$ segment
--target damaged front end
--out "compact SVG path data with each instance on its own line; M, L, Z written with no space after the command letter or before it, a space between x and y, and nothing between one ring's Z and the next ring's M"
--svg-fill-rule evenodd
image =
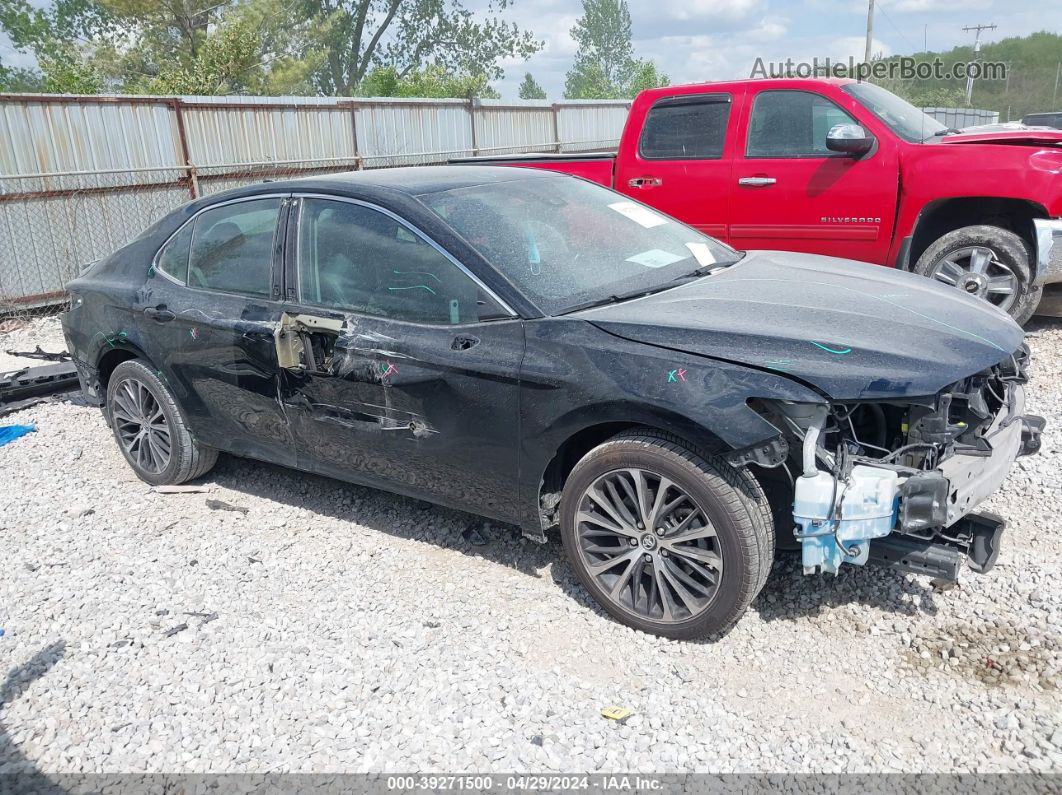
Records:
M1004 521L991 514L977 514L972 511L1001 485L1016 457L1038 452L1044 418L1023 413L1028 351L1024 347L991 368L966 378L929 397L869 402L852 401L813 404L761 400L754 406L780 428L791 454L780 465L792 474L794 534L801 547L805 573L836 572L842 564L878 564L945 579L956 579L964 563L980 573L988 572L995 563Z

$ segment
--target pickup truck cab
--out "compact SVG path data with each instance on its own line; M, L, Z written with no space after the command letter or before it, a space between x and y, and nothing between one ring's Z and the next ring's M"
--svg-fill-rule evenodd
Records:
M642 92L634 99L617 152L472 158L454 162L503 164L558 170L591 179L637 199L740 249L775 249L827 255L912 270L988 300L1022 323L1035 312L1046 284L1062 283L1062 131L1046 130L965 134L948 128L880 86L846 79L760 79L659 88Z

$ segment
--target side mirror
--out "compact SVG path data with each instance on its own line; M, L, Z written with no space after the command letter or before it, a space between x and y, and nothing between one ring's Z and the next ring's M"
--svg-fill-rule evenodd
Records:
M839 124L832 127L829 131L826 138L826 148L831 151L842 153L855 157L865 154L872 148L875 140L862 126L855 124Z

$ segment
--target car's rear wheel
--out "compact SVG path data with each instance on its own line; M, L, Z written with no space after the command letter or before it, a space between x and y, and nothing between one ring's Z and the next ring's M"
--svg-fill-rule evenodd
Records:
M111 375L107 390L107 417L122 453L139 478L153 485L174 485L200 477L212 468L217 458L217 451L203 446L193 437L171 391L163 384L156 371L140 360L128 360L118 365Z
M944 235L926 249L913 268L914 272L929 277L991 303L1010 314L1018 323L1023 323L1031 317L1039 301L1041 289L1032 285L1029 251L1021 237L1005 229L989 225L963 227Z
M561 530L565 551L580 582L606 611L629 627L671 638L689 639L724 631L740 617L764 583L773 558L774 540L767 500L755 478L717 458L698 452L676 437L650 430L623 433L589 452L574 468L565 485L561 505Z

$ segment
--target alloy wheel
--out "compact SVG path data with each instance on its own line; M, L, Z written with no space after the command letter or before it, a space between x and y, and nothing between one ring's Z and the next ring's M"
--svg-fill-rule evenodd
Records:
M596 479L580 497L576 518L576 535L581 562L610 601L637 617L665 623L685 622L705 612L717 593L723 570L723 560L715 529L705 512L683 488L662 475L638 467L612 471Z
M129 377L120 384L114 394L111 409L119 441L129 458L146 474L161 474L169 464L172 446L172 438L169 423L158 400L141 381Z
M1008 266L1003 263L992 249L984 246L970 246L957 249L946 254L933 267L930 274L936 280L964 291L973 296L987 300L1006 312L1019 297L1021 289L1020 279Z

